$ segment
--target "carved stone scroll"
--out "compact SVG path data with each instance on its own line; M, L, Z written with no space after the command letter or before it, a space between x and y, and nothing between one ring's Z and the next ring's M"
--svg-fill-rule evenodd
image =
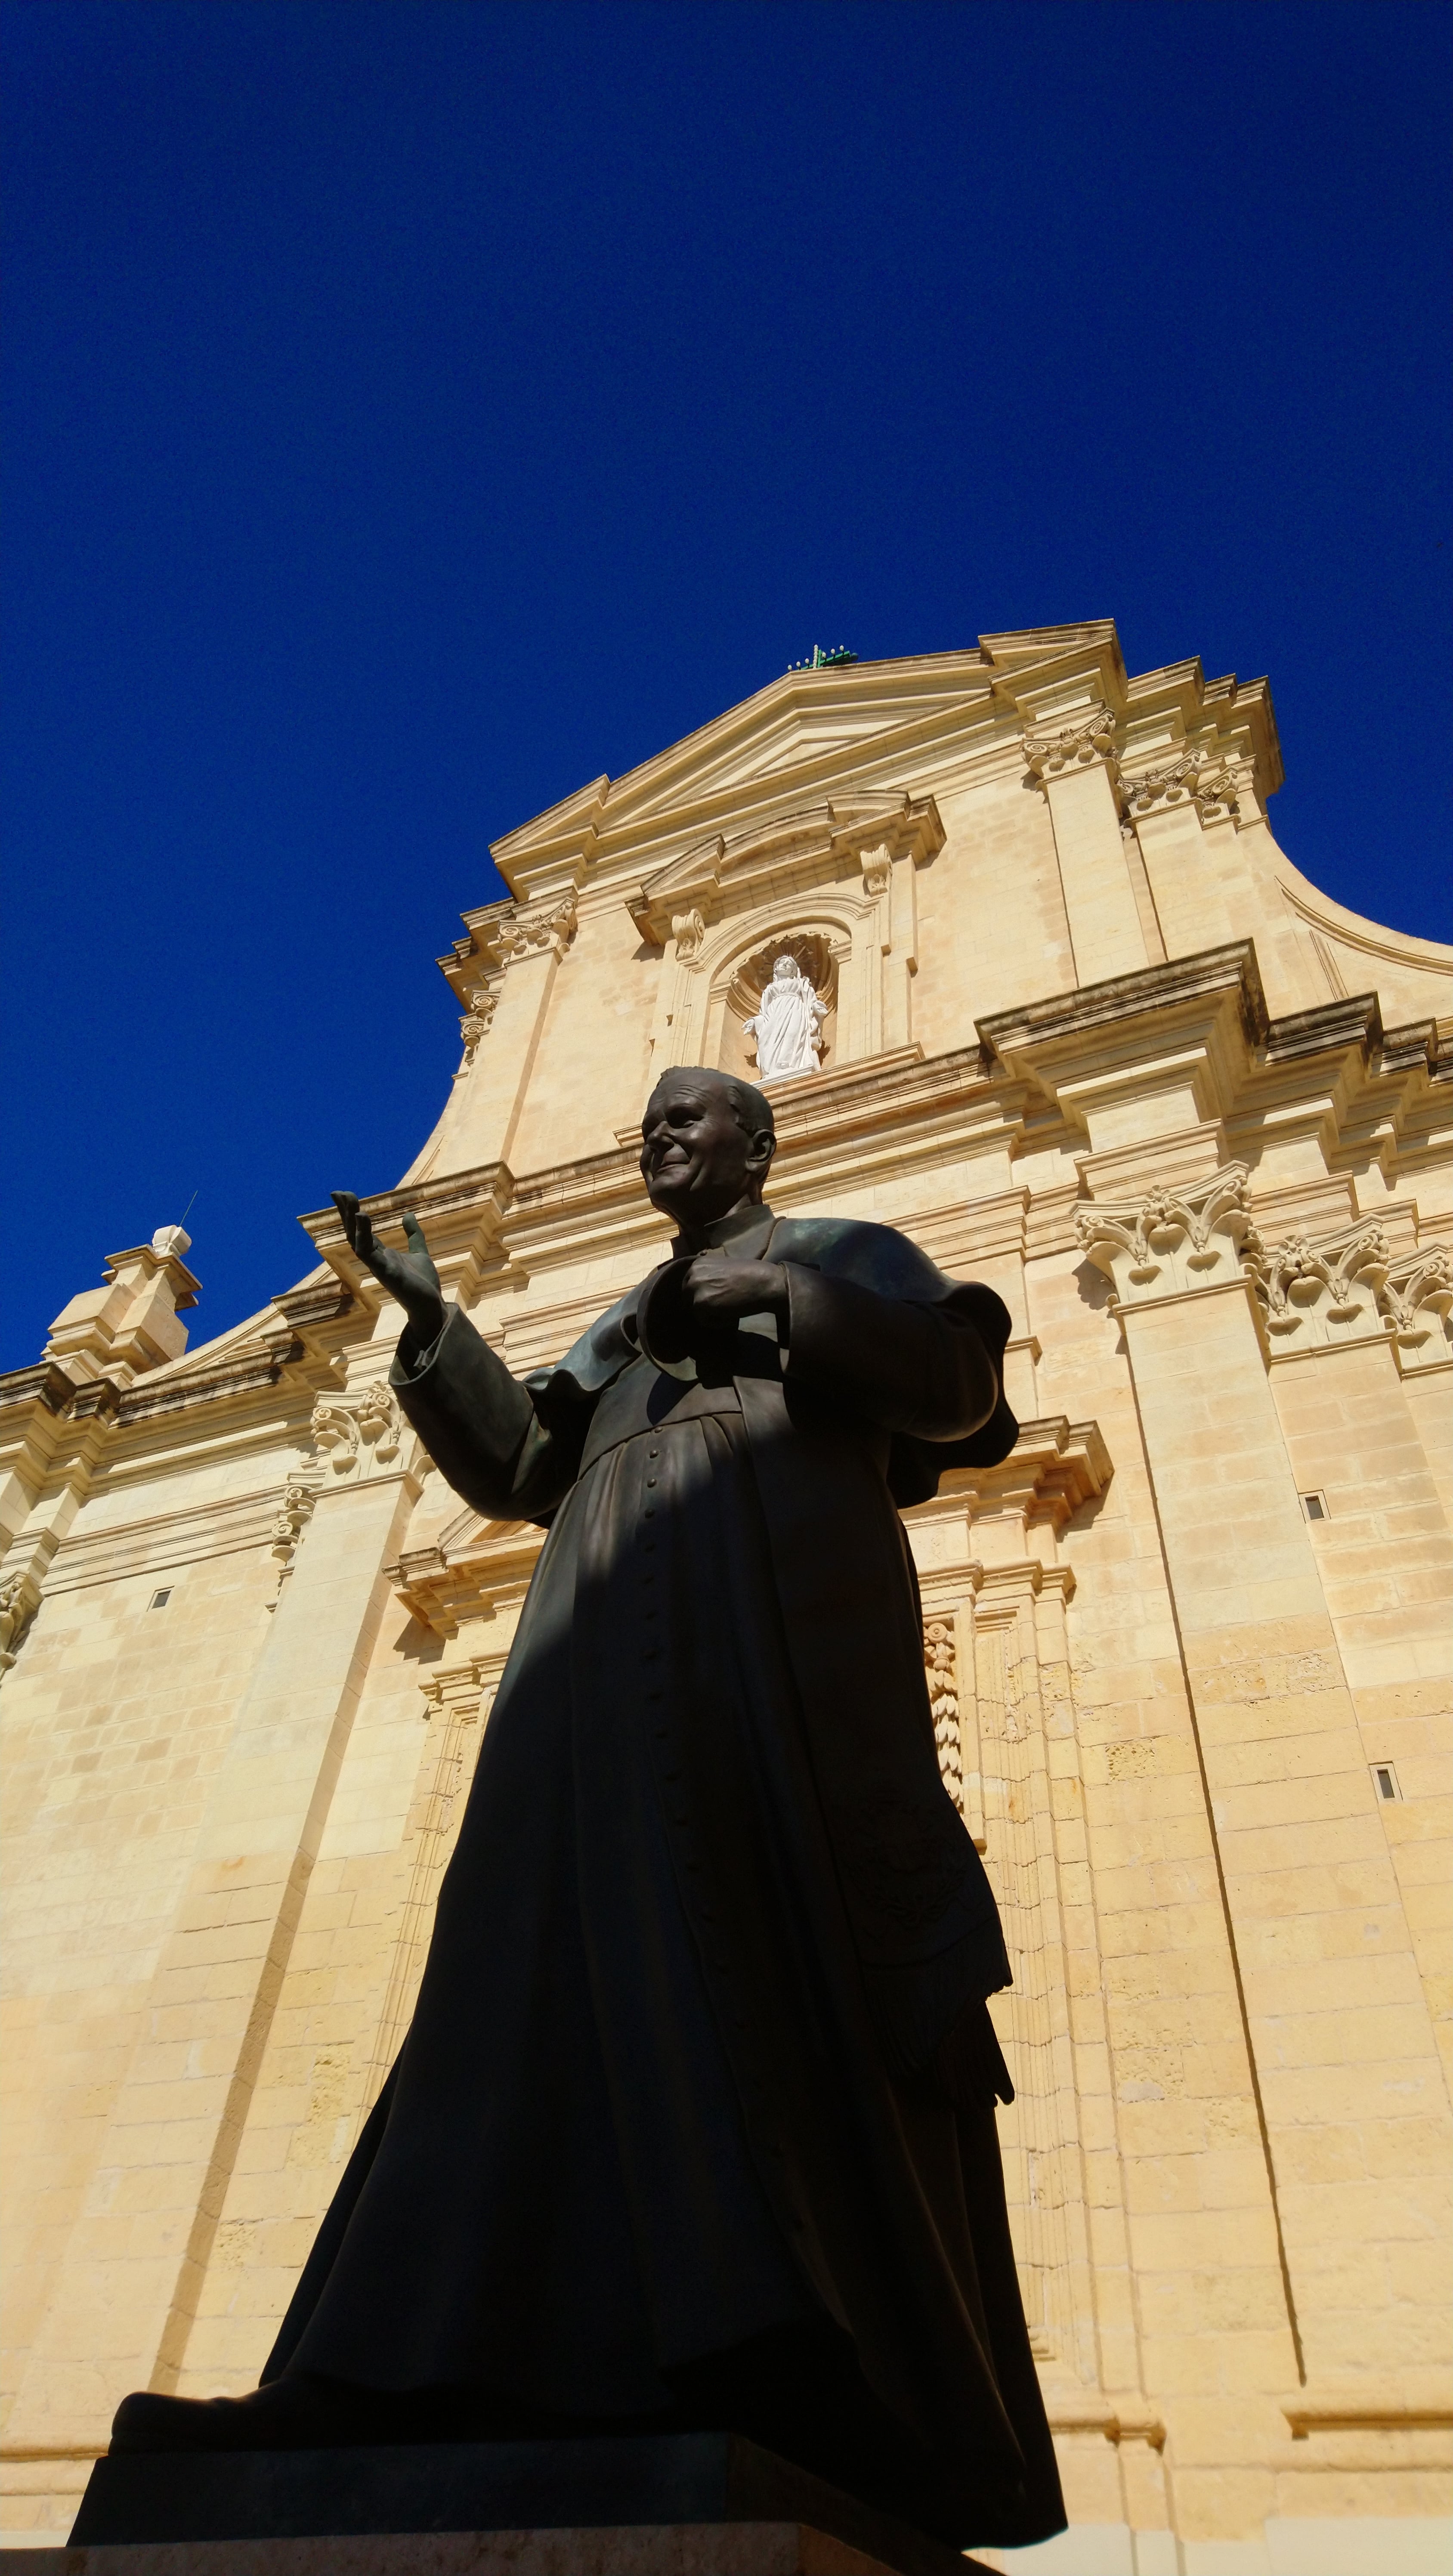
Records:
M384 1467L398 1458L402 1435L402 1422L396 1398L387 1384L376 1384L354 1394L320 1397L314 1408L310 1428L315 1444L328 1458L335 1477L366 1472L370 1465Z
M0 1575L0 1675L12 1668L26 1633L39 1607L42 1595L42 1586L33 1568L28 1566Z
M280 1597L284 1581L291 1570L299 1539L315 1507L318 1491L317 1481L300 1473L287 1478L280 1508L272 1526L270 1553L277 1568L275 1598Z

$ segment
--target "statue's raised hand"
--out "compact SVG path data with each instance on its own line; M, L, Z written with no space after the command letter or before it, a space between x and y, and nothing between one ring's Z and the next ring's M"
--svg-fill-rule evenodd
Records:
M447 1316L440 1280L416 1216L407 1213L402 1219L407 1249L396 1249L378 1242L369 1216L361 1210L357 1195L338 1191L332 1194L352 1250L405 1312L411 1334L421 1349L426 1349L441 1333Z

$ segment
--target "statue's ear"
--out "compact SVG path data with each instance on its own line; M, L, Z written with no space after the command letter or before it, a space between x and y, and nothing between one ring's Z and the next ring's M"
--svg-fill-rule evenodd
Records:
M763 1128L753 1132L748 1141L747 1169L754 1173L766 1174L775 1153L776 1145L775 1134L769 1129Z

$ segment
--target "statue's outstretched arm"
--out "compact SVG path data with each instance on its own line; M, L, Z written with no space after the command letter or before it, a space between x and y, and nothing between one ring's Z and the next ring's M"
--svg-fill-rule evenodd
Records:
M447 1303L420 1225L413 1215L403 1216L406 1250L381 1245L369 1219L352 1193L333 1193L351 1245L407 1317L389 1380L405 1413L446 1480L471 1506L491 1517L525 1519L549 1516L574 1480L579 1457L540 1424L531 1399L459 1307Z

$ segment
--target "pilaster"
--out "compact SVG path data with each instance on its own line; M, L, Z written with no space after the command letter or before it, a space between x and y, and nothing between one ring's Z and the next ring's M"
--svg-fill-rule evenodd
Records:
M1115 719L1103 706L1077 713L1068 725L1025 733L1023 749L1027 770L1042 788L1049 806L1078 986L1143 969L1151 960L1123 844L1115 779Z
M355 1450L335 1418L334 1429L349 1454L318 1489L204 1810L189 1883L156 1967L141 2035L115 2103L9 2426L9 2444L20 2451L102 2447L110 2411L128 2387L174 2388L338 1771L389 1591L382 1571L420 1488L411 1467L381 1464L360 1420Z
M468 1067L452 1098L441 1137L435 1169L452 1170L508 1160L540 1044L554 982L576 928L576 894L573 886L531 904L494 906L472 920L473 947L462 968L454 960L444 961L454 980L464 971L479 976L466 992L467 1008L462 1026Z
M1284 2261L1288 2314L1313 2383L1395 2373L1407 2360L1418 2286L1403 2250L1440 2232L1444 2189L1426 2170L1427 2123L1446 2122L1447 2107L1427 2008L1327 1599L1268 1375L1267 1340L1253 1274L1266 1256L1250 1220L1245 1167L1232 1166L1202 1183L1080 1213L1080 1242L1117 1291L1111 1310L1125 1338L1191 1706ZM1444 2329L1431 2303L1416 2334L1430 2359Z

